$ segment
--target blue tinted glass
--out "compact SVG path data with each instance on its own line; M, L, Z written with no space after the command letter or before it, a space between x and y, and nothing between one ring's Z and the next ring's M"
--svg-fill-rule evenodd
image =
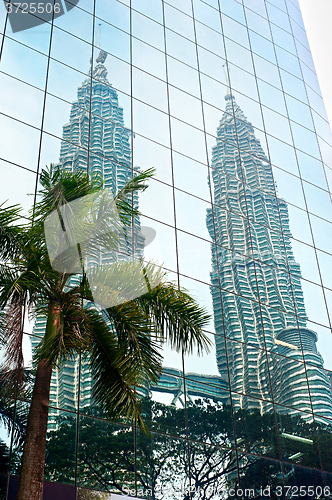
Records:
M271 135L289 144L292 144L292 140L289 125L288 119L281 115L264 106L263 107L263 115L265 123L266 132Z
M264 17L267 17L266 9L264 0L244 0L243 2L245 6L252 10L256 12L260 15Z
M196 21L195 24L196 31L197 43L202 46L222 57L225 57L224 44L222 35L200 23Z
M299 78L302 78L302 75L299 63L297 57L293 56L293 55L277 46L276 45L276 49L277 59L279 67L291 73Z
M194 37L193 22L192 18L180 11L166 4L165 5L165 25L169 28L176 32L180 33L184 36L193 41L194 41Z
M265 59L255 54L253 54L254 63L256 75L258 78L263 80L280 89L281 89L281 86L279 72L277 66L269 62Z
M161 50L164 50L164 33L163 28L161 25L134 11L132 13L132 32L133 36L138 38L151 45Z
M241 24L226 16L222 16L222 23L224 35L229 38L242 45L249 50L249 45L247 28Z
M246 14L247 24L248 28L254 31L268 39L271 39L270 27L268 22L267 19L266 19L249 9L246 9Z
M299 40L304 47L308 49L306 50L310 50L310 48L308 42L308 41L305 30L302 28L291 18L290 21L291 21L292 31L294 36L296 40Z
M260 99L262 104L286 116L287 114L285 106L283 93L281 91L262 81L258 80L258 86Z
M310 155L320 159L320 154L318 146L316 134L313 132L297 124L298 123L291 122L291 126L293 134L294 143L295 147L305 152Z
M278 140L272 137L268 137L268 143L271 161L275 165L295 175L298 175L298 168L294 149L293 147Z
M301 176L304 180L308 181L326 190L327 188L327 184L325 174L322 163L318 160L298 150L296 153L298 160L299 167Z
M131 4L132 8L161 24L163 23L162 4L161 0L159 0L152 2L148 0L131 0Z
M243 9L243 7L241 3L236 1L237 0L227 0L229 1L224 1L220 2L220 8L222 13L225 14L240 23L244 25L245 25L245 19Z
M307 104L307 100L306 91L303 81L286 72L281 69L280 71L283 88L286 93L296 96L296 98Z
M132 57L133 65L143 70L148 72L161 79L166 80L165 63L165 56L164 52L160 51L141 41L137 39L133 38L132 43Z
M268 0L269 3L272 4L285 12L287 12L286 5L284 0Z
M196 97L200 97L200 92L198 76L198 71L168 56L167 58L168 64L168 71L169 83L195 96Z
M282 29L281 29L273 24L271 24L271 29L274 43L278 45L284 49L290 52L295 55L296 55L296 50L294 42L293 36Z
M225 71L223 65L225 64L225 60L208 51L201 47L198 47L198 51L199 65L200 72L204 73L209 76L223 82L225 81Z
M270 21L278 26L279 26L291 33L291 29L289 21L288 15L284 12L267 2L266 5L267 10L269 19Z
M313 130L313 124L311 115L309 107L296 99L286 94L285 98L286 98L287 107L289 118L294 121L312 130Z
M236 66L229 64L230 81L232 88L242 93L243 94L248 96L257 101L258 101L258 97L257 90L256 80L254 76L242 70Z
M225 38L225 42L227 58L228 61L253 74L254 73L253 69L252 58L250 51L238 44L229 39Z
M195 19L220 33L221 33L221 27L219 11L209 6L200 0L194 0L194 15Z
M276 59L272 43L259 35L249 30L250 41L253 52L266 59L276 65Z
M313 117L315 125L316 133L321 137L327 142L332 145L332 139L330 127L328 122L314 111L313 112Z
M194 43L172 31L168 29L166 31L166 50L168 54L191 66L195 68L197 67L197 62L196 47Z

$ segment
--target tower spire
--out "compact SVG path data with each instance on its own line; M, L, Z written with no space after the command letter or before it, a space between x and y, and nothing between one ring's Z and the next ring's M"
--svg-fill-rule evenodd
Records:
M225 96L225 100L227 100L234 99L234 98L231 93L230 83L229 76L229 68L226 62L223 65L224 73L227 86L227 92Z

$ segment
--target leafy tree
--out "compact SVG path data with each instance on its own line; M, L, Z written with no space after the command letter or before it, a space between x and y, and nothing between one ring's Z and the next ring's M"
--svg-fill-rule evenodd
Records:
M88 282L82 246L78 244L74 263L70 252L64 255L65 269L51 265L45 238L44 223L52 213L57 213L63 224L61 209L69 203L86 196L94 197L96 204L92 215L76 222L85 239L84 244L92 256L100 256L100 247L111 250L119 243L118 232L124 233L138 213L131 203L133 192L145 190L153 171L148 171L134 177L112 200L100 194L101 183L82 172L69 173L52 168L42 171L40 178L42 189L31 213L31 222L23 225L19 206L0 207L0 308L2 312L0 328L1 340L6 347L5 360L8 366L16 371L18 385L23 381L22 324L23 306L31 315L44 314L47 320L45 335L40 344L36 359L36 375L27 424L17 500L41 500L42 496L50 384L52 368L80 354L90 365L94 380L94 399L112 418L121 416L144 426L140 411L137 389L150 380L155 382L160 374L162 357L159 349L163 342L168 342L174 349L190 352L196 347L199 353L210 345L202 330L209 317L187 293L167 281L161 273L145 267L145 276L148 292L134 300L105 309L101 316L94 307L84 307L88 303L93 304L93 297ZM106 268L97 271L104 277L110 272L118 276L119 263L112 271ZM114 203L119 217L120 224L114 231ZM159 284L153 289L155 272ZM75 285L70 279L75 275Z
M232 418L231 408L210 400L197 400L187 407L188 432L189 442L186 438L186 421L185 410L146 399L141 406L146 423L152 431L150 436L133 428L101 420L97 409L92 416L82 416L79 428L78 478L82 486L110 492L114 491L156 499L183 499L216 500L241 497L228 494L230 488L254 490L254 498L261 498L260 488L271 486L271 497L276 499L275 487L282 484L278 441L275 429L275 416L271 414L260 415L258 411L238 410ZM284 467L284 475L288 485L320 485L321 475L316 453L317 435L315 425L289 415L276 415L279 422L279 434L287 433L313 440L313 444L285 439L282 445L283 459L290 464ZM74 480L73 449L69 443L75 443L76 423L75 418L60 419L58 430L51 432L47 447L48 451L46 470L49 478L66 482ZM329 428L319 425L320 442L331 443L332 436ZM234 427L237 441L237 454L234 449ZM323 453L328 457L331 448L327 448ZM297 459L292 458L296 453L300 453ZM238 469L240 473L240 484L238 478ZM62 471L67 471L67 479ZM136 445L136 461L134 451ZM326 462L326 467L332 466Z

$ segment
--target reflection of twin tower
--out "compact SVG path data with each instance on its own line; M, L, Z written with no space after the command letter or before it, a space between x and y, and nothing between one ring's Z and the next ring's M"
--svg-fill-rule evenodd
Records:
M231 96L227 95L226 110L217 131L217 144L213 149L214 210L207 213L207 224L213 242L211 284L216 334L217 363L222 379L227 380L229 369L231 387L235 395L235 408L247 408L260 407L262 411L270 410L271 391L276 402L309 411L311 405L323 415L332 418L331 392L328 381L322 370L323 362L315 347L316 334L305 327L305 309L300 280L300 270L294 259L291 247L287 205L280 199L277 204L271 167L252 128ZM124 127L123 110L119 105L117 93L108 82L105 65L106 53L101 51L93 72L78 89L76 102L72 105L69 123L64 126L59 165L68 170L86 169L88 163L90 176L96 173L103 175L104 185L116 193L132 175L131 164L130 131ZM52 381L52 404L64 409L73 410L78 399L79 367L78 360L69 363L54 374ZM80 405L90 404L91 376L83 363L81 370ZM38 319L34 329L35 333L42 332L45 327L45 321ZM311 399L307 396L309 380ZM303 359L312 365L303 366ZM202 394L193 387L192 393ZM252 254L257 261L249 260ZM206 395L214 393L212 388Z
M276 191L271 166L250 124L230 93L226 96L226 108L217 130L217 142L212 151L212 169L214 208L207 211L207 225L212 241L212 259L211 288L216 336L216 351L218 367L221 377L230 381L235 408L258 408L263 412L271 410L273 398L278 412L294 413L295 409L313 413L332 419L332 397L329 379L323 369L323 360L316 347L317 335L306 327L306 314L300 276L300 266L295 261L291 244L287 202L276 198Z

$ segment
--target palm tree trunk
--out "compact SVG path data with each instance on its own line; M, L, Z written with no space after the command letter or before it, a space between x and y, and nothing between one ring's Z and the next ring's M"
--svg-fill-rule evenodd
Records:
M52 365L48 365L47 360L41 360L38 365L32 399L27 423L26 438L23 453L17 500L43 500L43 486L45 455L46 439L49 404L49 398L52 369Z
M47 360L43 359L38 364L32 398L28 417L25 442L23 452L18 490L17 496L17 500L43 500L43 486L47 427L48 419L50 387L52 371L52 365ZM51 337L59 329L61 308L60 304L52 301L49 305L47 322L45 336L45 340Z

